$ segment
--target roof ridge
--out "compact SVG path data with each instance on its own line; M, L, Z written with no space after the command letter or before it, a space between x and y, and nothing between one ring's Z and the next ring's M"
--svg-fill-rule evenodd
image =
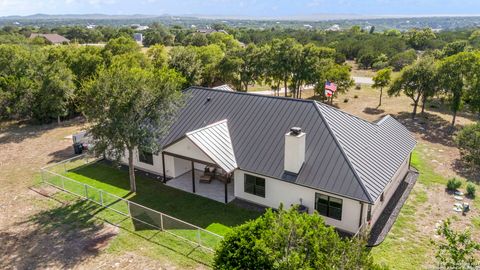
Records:
M336 143L345 159L346 159L347 163L352 170L357 180L365 194L370 202L374 202L370 194L366 188L360 176L359 176L355 167L346 153L341 144L338 140L335 133L331 128L329 123L323 115L320 108L319 107L319 102L314 101L314 105L317 111L324 122L325 122L327 129L332 136L335 142ZM336 109L340 112L341 110Z
M227 119L224 119L213 123L200 128L189 132L185 133L186 136L202 131L206 129L208 129L214 126L219 125L225 122L229 122L228 121ZM227 124L227 128L228 130L228 126Z
M198 89L225 93L232 94L245 95L259 97L269 98L273 99L286 100L294 102L314 103L315 101L314 100L310 100L300 99L288 97L275 96L265 95L256 94L251 92L229 91L228 91L220 89L215 89L207 87L197 86L190 86L183 91L186 91Z

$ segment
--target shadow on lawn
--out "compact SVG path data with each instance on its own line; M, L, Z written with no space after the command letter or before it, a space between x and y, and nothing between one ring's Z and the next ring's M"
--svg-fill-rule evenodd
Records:
M148 177L140 172L136 172L137 193L129 197L128 200L198 226L204 228L214 224L220 224L230 227L242 224L246 221L258 217L261 213L254 211L244 209L232 204L225 204L173 188L165 185L157 179ZM108 162L102 161L95 164L78 169L73 172L76 174L109 185L117 189L122 189L123 195L104 188L105 192L110 192L121 197L129 191L129 183L128 172L125 167L112 166ZM152 215L144 211L139 208L130 206L130 210L132 214L137 213L146 215L151 219ZM139 230L145 227L138 225Z
M20 231L6 232L0 233L1 249L9 252L2 252L2 257L0 257L0 269L7 269L11 267L22 269L57 268L67 269L72 268L80 262L90 257L97 255L100 248L104 247L108 242L112 238L116 235L116 231L103 225L94 222L89 212L99 207L80 201L69 205L63 205L54 209L38 213L30 219L16 224Z
M85 120L79 117L62 122L59 126L55 121L55 123L45 124L37 124L27 121L9 122L0 127L0 144L15 143L20 143L25 140L39 137L46 132L53 129L60 127L68 127L77 125Z
M399 112L395 117L401 122L412 132L420 135L424 139L430 142L434 143L438 143L447 146L455 146L453 140L453 135L455 130L452 130L450 122L444 119L437 115L431 114L427 112L423 113L424 114L419 113L413 121L411 118L411 112Z

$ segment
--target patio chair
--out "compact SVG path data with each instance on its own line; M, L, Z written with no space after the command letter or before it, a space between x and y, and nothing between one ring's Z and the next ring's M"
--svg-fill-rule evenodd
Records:
M216 176L217 179L224 183L229 183L231 182L232 174L230 173L222 173L224 174L220 174Z
M214 167L206 166L204 172L204 173L200 178L200 183L211 183L211 181L215 178L216 168Z

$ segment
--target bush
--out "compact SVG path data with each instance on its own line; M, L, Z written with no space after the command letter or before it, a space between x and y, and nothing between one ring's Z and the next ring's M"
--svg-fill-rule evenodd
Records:
M454 191L461 187L462 184L461 181L455 178L452 178L448 180L447 185L447 189L453 191Z
M349 99L347 98L346 97L343 101L344 103L348 103Z
M362 88L360 83L358 83L357 85L356 83L355 89L357 90L361 90L361 88Z
M466 191L467 195L473 198L474 196L475 198L476 189L475 185L472 183L468 183L466 187Z
M359 96L358 95L354 95L354 97L356 100Z
M341 238L333 227L326 226L321 216L317 214L299 214L296 208L286 211L281 208L276 213L270 209L262 216L237 227L227 234L216 251L214 259L214 269L380 269L373 261L365 246L365 241L360 238Z

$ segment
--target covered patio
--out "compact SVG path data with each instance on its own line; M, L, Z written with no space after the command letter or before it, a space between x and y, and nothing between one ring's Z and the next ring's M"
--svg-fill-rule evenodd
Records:
M226 119L193 131L188 132L177 140L165 146L161 153L162 157L163 176L172 176L170 180L164 177L164 181L166 185L203 196L220 202L227 203L234 199L233 171L237 168L237 166ZM166 155L174 161L168 166L166 166L165 159Z
M214 178L210 183L204 183L200 182L200 178L204 173L203 171L195 169L194 172L194 183L192 180L192 171L183 174L176 178L167 181L166 185L188 192L194 193L200 196L208 198L219 202L226 203L231 202L234 198L234 187L233 182L226 184ZM196 190L193 192L194 188Z

